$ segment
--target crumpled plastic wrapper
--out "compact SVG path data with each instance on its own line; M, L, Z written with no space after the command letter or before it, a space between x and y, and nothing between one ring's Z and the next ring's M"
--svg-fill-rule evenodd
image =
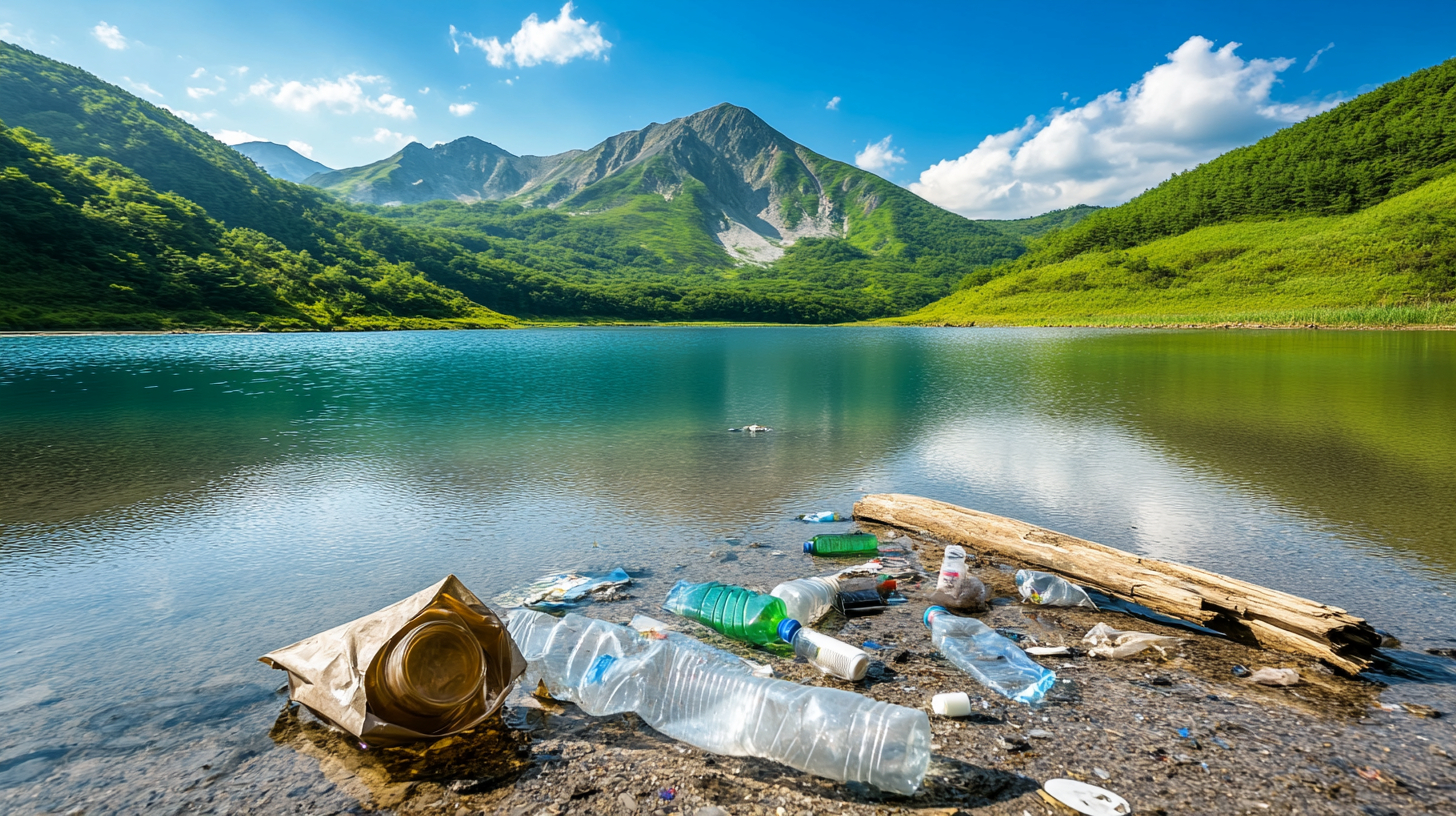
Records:
M474 727L499 709L516 679L526 670L526 662L500 619L453 574L430 587L378 611L262 656L260 662L288 672L291 699L371 747L436 739ZM447 609L461 617L484 649L485 679L479 700L440 723L438 730L412 728L382 719L370 708L373 680L370 669L380 651L415 618L425 611Z
M1263 667L1254 672L1248 679L1253 682L1271 686L1292 686L1301 684L1301 679L1297 670L1289 668L1275 668Z
M1155 649L1161 656L1166 657L1166 649L1181 643L1183 638L1164 636L1141 632L1118 630L1104 623L1098 623L1083 637L1083 642L1093 647L1087 652L1094 656L1109 658L1126 658L1140 653L1149 648Z

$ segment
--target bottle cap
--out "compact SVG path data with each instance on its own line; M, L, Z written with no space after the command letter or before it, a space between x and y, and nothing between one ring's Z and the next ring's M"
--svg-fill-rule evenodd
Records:
M803 548L803 552L813 554L813 540L808 541L804 542Z
M795 637L803 625L795 619L787 618L780 621L777 628L779 638L787 643L793 643Z
M968 695L963 692L935 694L932 698L932 709L935 714L950 717L962 717L971 713L971 705Z
M945 607L936 605L927 608L923 616L923 622L925 626L930 627L933 618L936 614L943 613L948 611Z

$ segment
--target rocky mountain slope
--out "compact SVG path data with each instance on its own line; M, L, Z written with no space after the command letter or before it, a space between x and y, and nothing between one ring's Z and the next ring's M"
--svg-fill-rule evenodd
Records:
M332 169L321 163L304 156L288 146L266 141L254 141L233 145L233 149L251 159L272 177L293 182L301 182L312 175L331 172Z
M586 217L627 206L644 195L667 201L686 196L694 203L703 231L725 250L728 261L767 263L782 257L785 248L803 237L842 238L869 252L897 251L913 243L914 224L937 224L936 233L955 234L963 250L968 240L980 250L964 258L966 265L1019 255L1019 244L995 228L955 216L872 174L822 156L790 140L746 108L725 103L689 116L614 136L588 150L545 156L517 156L478 138L466 137L430 149L416 143L379 162L312 177L307 182L355 203L412 204L444 199L465 202L509 199L530 207L546 207Z

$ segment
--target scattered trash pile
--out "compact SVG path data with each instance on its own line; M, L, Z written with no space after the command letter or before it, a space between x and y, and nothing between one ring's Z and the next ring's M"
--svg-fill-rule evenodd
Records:
M814 629L836 610L846 618L880 614L908 601L901 584L917 588L929 578L900 553L909 540L856 532L814 535L802 548L809 556L871 558L830 573L786 580L767 593L725 583L680 581L668 592L661 609L761 650L767 659L756 662L709 645L640 614L625 627L570 611L589 602L623 598L633 579L621 567L601 575L554 573L495 600L511 607L504 624L453 576L388 608L264 656L263 662L288 671L291 697L324 720L357 737L363 747L437 738L470 728L497 710L518 677L525 690L575 704L591 717L631 712L662 734L710 753L768 759L830 780L868 784L891 793L911 795L922 785L929 765L932 729L925 711L883 702L843 688L810 686L774 677L771 657L797 658L829 677L852 683L865 680L873 661L869 652L887 648L869 640L858 646ZM989 610L993 600L986 584L971 571L976 559L959 546L948 545L922 618L934 649L984 691L1033 709L1043 705L1059 683L1057 673L1032 657L1163 658L1185 638L1118 629L1099 621L1077 643L1045 642L1013 630L993 628L970 614ZM1015 589L1027 606L1100 608L1086 589L1048 571L1016 570ZM1083 814L1127 814L1131 808L1120 796L1076 779L1051 779L1040 794ZM927 708L937 716L961 718L977 714L971 695L963 690L932 694ZM1252 683L1288 687L1302 683L1296 669L1234 667L1234 674ZM798 516L807 523L845 520L831 511Z

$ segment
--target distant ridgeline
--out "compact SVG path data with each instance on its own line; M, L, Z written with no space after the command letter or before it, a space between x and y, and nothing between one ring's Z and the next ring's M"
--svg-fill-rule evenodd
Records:
M510 325L516 317L829 323L903 314L947 294L969 269L1024 253L1025 224L1004 231L993 222L972 222L931 205L894 184L796 145L743 108L726 105L554 157L516 157L473 138L429 149L416 144L375 165L311 175L330 192L275 179L246 157L162 109L78 69L0 42L0 133L7 156L0 201L0 329L193 327L362 328ZM282 145L248 145L246 149L280 174L301 175L313 165ZM457 200L381 206L444 196Z
M1039 240L1019 260L968 274L954 295L905 319L907 323L1106 323L1256 321L1294 323L1456 323L1456 93L1456 59L1395 81L1172 179L1121 206L1103 210Z

